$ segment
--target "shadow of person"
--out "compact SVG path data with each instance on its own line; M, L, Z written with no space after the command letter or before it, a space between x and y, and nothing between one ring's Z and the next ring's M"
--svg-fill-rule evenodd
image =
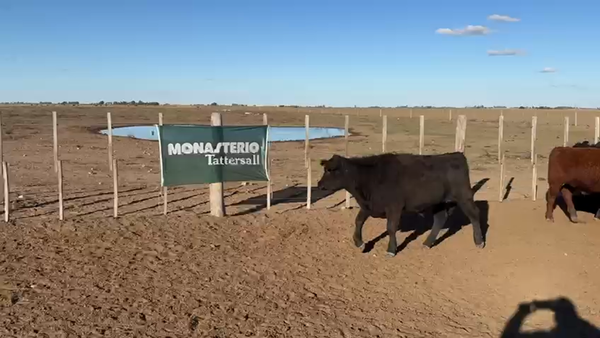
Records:
M500 338L544 338L548 337L561 338L600 338L600 330L579 316L573 303L568 299L560 296L559 298L545 301L535 301L519 304L518 309L507 322ZM538 310L550 310L554 312L555 327L548 331L534 331L521 333L520 329L527 316Z

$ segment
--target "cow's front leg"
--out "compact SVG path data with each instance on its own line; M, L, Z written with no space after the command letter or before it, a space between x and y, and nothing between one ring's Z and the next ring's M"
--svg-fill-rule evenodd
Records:
M369 216L368 212L365 211L361 208L358 213L355 220L355 228L353 236L353 238L355 246L361 249L361 251L364 251L365 247L365 245L362 238L362 229L365 222Z
M472 198L467 198L469 199L459 200L458 203L464 214L468 217L471 222L473 229L473 236L474 242L477 248L485 248L485 243L480 222L480 217L479 210Z
M400 224L400 221L403 207L395 207L389 210L386 210L387 218L387 231L389 239L388 247L386 255L389 257L394 257L396 254L398 246L397 247L396 233Z

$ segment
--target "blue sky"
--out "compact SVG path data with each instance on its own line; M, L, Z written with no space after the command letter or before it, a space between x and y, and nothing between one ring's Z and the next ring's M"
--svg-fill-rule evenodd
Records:
M0 0L0 101L61 101L138 100L177 103L221 103L327 105L345 106L450 105L570 105L600 107L597 82L600 77L600 22L596 19L600 9L599 0L564 1L542 0L412 0L211 0L97 0ZM472 34L448 34L448 29L465 30L470 25ZM497 52L518 54L489 56L488 51ZM509 16L503 20L490 20L491 15ZM544 68L553 68L554 72L541 73Z

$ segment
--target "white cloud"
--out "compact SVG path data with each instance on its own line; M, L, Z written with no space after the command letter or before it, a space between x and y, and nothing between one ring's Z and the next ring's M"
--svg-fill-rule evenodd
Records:
M509 16L503 15L494 14L489 16L488 15L488 19L493 21L512 22L518 22L521 20L518 18L514 18Z
M487 35L492 31L488 27L477 25L469 25L464 28L460 29L441 28L436 30L436 34L451 35L462 36L483 35Z
M487 52L488 56L510 56L521 55L525 54L525 52L521 50L510 49L507 49L503 50L488 50Z
M550 67L546 67L539 72L544 73L553 73L558 71L554 68Z

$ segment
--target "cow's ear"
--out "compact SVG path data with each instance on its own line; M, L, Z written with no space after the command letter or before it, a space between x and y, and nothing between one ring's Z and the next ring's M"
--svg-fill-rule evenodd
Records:
M327 162L327 160L323 159L320 160L320 165L323 166L325 166Z
M334 170L340 168L342 163L342 157L336 154L335 153L329 161L329 164L332 170Z

